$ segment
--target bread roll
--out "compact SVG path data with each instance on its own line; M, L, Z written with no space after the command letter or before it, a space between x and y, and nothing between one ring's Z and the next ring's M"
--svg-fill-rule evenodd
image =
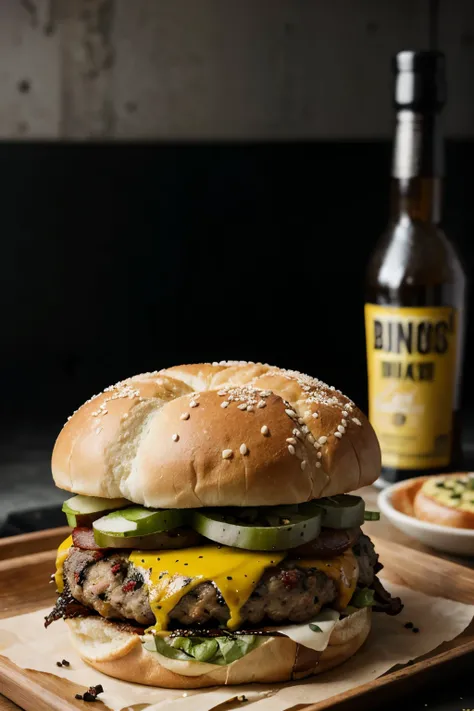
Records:
M379 443L368 420L349 398L318 380L297 372L255 363L222 363L186 365L136 376L109 388L83 405L66 423L55 444L52 460L53 477L58 487L77 494L110 498L121 497L148 507L195 508L205 506L232 506L293 504L329 495L342 494L372 483L379 475L381 461Z
M468 529L474 529L474 491L470 487L470 482L466 473L454 473L452 474L426 477L415 496L413 504L414 514L418 519L445 526Z
M303 678L324 672L341 664L355 654L365 641L371 629L371 608L364 608L337 622L331 634L328 645L322 653L301 646L287 637L272 637L240 659L226 666L222 666L175 661L162 657L163 666L158 655L147 651L136 634L119 630L113 623L98 617L78 618L67 620L73 643L83 660L96 669L110 676L123 680L172 689L187 689L247 683L274 683ZM204 672L197 675L193 666Z

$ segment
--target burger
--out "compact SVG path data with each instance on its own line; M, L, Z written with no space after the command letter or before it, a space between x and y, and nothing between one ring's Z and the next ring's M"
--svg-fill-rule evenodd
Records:
M154 686L181 689L254 682L278 682L307 677L337 666L356 653L368 637L373 613L398 614L403 604L385 590L376 575L382 567L370 539L360 530L364 520L378 518L378 513L366 511L363 499L348 493L378 479L381 463L379 444L370 423L352 401L335 388L307 375L263 364L234 361L178 366L124 380L89 400L71 416L57 438L51 460L55 485L73 494L62 506L73 532L58 548L55 579L59 597L44 626L64 617L74 645L86 663L112 677Z

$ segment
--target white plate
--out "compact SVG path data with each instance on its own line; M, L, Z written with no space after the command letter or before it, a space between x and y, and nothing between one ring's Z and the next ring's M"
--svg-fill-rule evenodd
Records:
M420 520L401 512L392 505L392 496L395 491L403 488L407 485L407 481L403 481L386 488L379 493L377 503L380 510L394 526L406 534L435 549L460 556L474 556L474 530L457 528L444 526Z

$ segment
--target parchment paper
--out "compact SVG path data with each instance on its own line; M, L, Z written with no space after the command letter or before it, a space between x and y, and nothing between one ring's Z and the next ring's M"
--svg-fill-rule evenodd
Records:
M42 610L0 621L0 653L22 668L45 672L71 680L85 689L92 685L102 684L104 692L99 698L113 711L137 709L138 704L148 704L145 711L209 711L218 705L244 695L248 702L232 704L228 708L252 708L252 711L282 711L294 705L314 703L368 682L383 674L395 665L414 659L434 649L444 641L453 639L467 627L474 615L474 606L428 596L383 580L387 589L404 600L405 608L399 616L391 617L382 613L374 613L372 629L368 641L354 657L339 668L310 680L283 684L225 687L187 692L157 689L115 680L96 671L82 662L71 646L66 625L56 622L45 631L43 625L44 617L49 610ZM55 661L70 660L70 668L58 668ZM420 630L417 634L403 626L408 621Z

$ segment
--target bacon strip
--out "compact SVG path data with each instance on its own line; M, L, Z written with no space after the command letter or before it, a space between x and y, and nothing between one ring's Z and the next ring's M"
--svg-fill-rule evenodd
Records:
M403 608L403 603L399 597L392 597L390 593L384 588L380 580L375 575L372 587L375 594L375 604L372 609L376 612L384 612L391 616L398 615Z
M361 534L361 529L356 527L349 529L333 529L323 528L317 538L307 543L301 545L291 551L296 557L322 558L327 559L337 557L356 544Z
M86 550L108 550L105 548L101 548L95 541L93 532L92 528L79 527L73 529L72 536L73 542L75 547L80 548Z
M96 613L83 605L73 598L69 590L65 588L64 592L57 598L54 608L45 618L44 628L46 628L53 622L59 619L64 619L89 616Z

